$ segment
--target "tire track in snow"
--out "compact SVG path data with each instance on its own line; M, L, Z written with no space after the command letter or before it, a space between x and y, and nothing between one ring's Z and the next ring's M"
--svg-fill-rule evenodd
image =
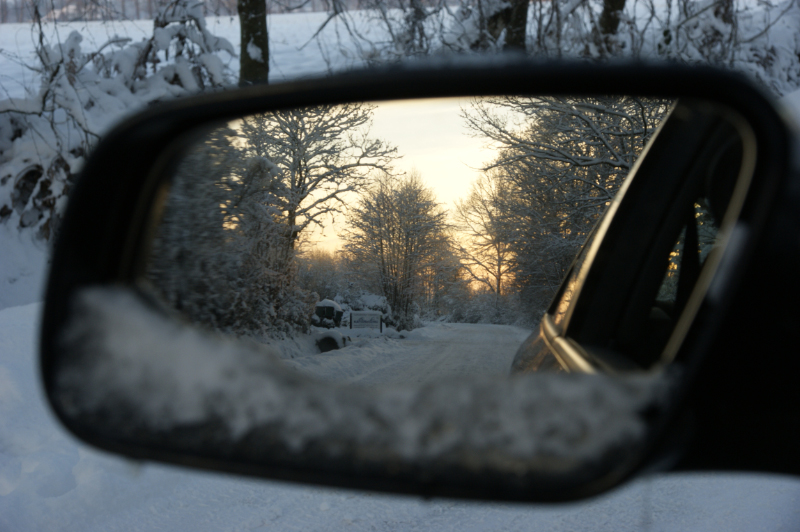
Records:
M482 324L435 324L412 332L408 338L390 344L392 348L402 351L380 360L380 364L375 366L365 366L360 374L349 378L345 382L366 385L405 384L417 384L436 380L474 375L507 375L514 355L521 344L530 333L528 330L510 326Z

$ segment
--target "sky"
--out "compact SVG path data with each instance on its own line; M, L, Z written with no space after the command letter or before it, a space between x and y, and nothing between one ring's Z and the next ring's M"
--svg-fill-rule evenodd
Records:
M386 140L398 148L398 154L403 157L396 162L396 168L402 172L419 171L424 182L432 188L439 202L451 210L455 201L465 197L471 184L480 174L480 168L493 158L493 151L484 140L470 136L460 116L461 108L469 108L470 98L448 98L444 99L430 99L376 102L371 130L372 136ZM346 221L339 215L332 225L328 225L322 232L318 230L309 235L309 240L325 250L335 250L341 243L336 234Z

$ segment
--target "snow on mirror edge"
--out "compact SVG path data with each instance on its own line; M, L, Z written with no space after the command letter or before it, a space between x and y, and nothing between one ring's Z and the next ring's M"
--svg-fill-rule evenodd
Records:
M256 429L268 428L270 443L297 454L312 446L332 457L347 455L391 458L406 463L439 461L522 474L525 470L556 474L636 447L644 441L647 427L641 412L665 404L670 380L666 373L611 376L552 373L521 375L507 379L475 378L444 381L418 386L370 389L320 382L286 367L269 347L215 335L168 318L147 306L134 291L123 288L90 288L79 296L74 319L63 336L64 356L57 373L55 397L68 417L75 419L118 408L124 420L138 419L147 430L162 431L221 419L227 440L240 440Z

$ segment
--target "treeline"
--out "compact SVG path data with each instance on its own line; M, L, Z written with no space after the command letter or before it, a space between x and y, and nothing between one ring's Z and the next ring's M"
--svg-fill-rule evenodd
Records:
M307 330L315 302L326 297L350 305L367 293L382 296L387 321L399 329L412 329L425 319L501 323L533 323L552 298L575 253L616 192L670 105L669 101L632 98L505 97L477 100L461 112L470 132L493 142L498 153L451 214L446 211L417 172L398 174L394 170L395 148L369 135L373 107L359 104L292 109L245 118L235 126L214 129L186 153L174 175L152 251L148 277L162 298L194 322L235 334L275 336ZM316 251L304 241L310 227L321 226L330 214L345 215L344 248L335 254Z
M385 297L392 310L392 324L401 329L410 329L417 325L421 315L431 318L452 312L456 297L466 293L461 265L454 251L454 239L446 211L437 201L432 190L425 186L420 173L413 171L408 175L398 178L388 175L382 175L362 193L359 202L347 212L347 227L341 235L345 242L341 254L350 279L359 279L366 289Z
M0 0L0 22L30 21L36 54L17 58L10 49L0 51L8 59L25 65L33 72L24 97L0 99L0 223L46 240L53 240L68 194L85 158L115 120L155 102L205 91L216 91L237 83L245 85L269 80L270 54L267 13L323 9L327 15L313 18L308 38L319 44L321 66L367 65L442 54L481 54L513 50L538 58L579 58L602 61L617 58L715 65L744 72L777 96L796 90L800 83L800 41L796 38L800 20L800 4L794 0L737 3L729 0L677 0L664 3L605 0L502 1L498 0L273 0L269 2L221 0L198 1L192 0ZM51 33L47 20L116 20L128 18L152 18L153 33L146 39L133 40L112 30L106 42L84 38L76 28ZM234 10L250 9L240 19L239 42L247 43L244 54L231 42L212 33L204 18L209 15L233 16Z
M416 172L398 179L384 174L362 193L359 203L348 212L343 248L337 255L316 251L299 258L304 286L322 296L346 303L363 290L384 296L392 310L394 324L400 328L412 328L420 319L499 323L532 323L540 316L553 296L577 251L612 198L669 107L669 101L632 98L509 97L475 101L462 115L472 133L492 141L498 148L496 159L487 162L482 175L450 214L444 210Z
M587 98L551 97L509 97L478 101L462 114L471 132L499 146L497 158L486 165L484 175L474 184L467 198L458 204L455 215L458 228L466 237L460 251L462 261L471 278L485 286L499 297L504 293L518 293L521 304L539 315L554 295L576 252L612 199L647 142L668 110L670 101L631 97Z
M37 5L43 20L61 22L84 21L151 20L157 18L159 11L171 3L164 0L51 0ZM0 23L33 22L36 18L32 0L0 0ZM325 11L329 9L329 0L309 0L301 1L287 0L286 2L274 1L268 4L270 13ZM238 16L238 0L205 0L200 3L204 16ZM357 2L351 1L344 4L352 4L352 8L356 8Z

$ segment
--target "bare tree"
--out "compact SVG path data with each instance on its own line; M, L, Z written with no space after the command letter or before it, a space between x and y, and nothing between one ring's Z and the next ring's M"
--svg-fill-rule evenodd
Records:
M446 314L452 316L455 311L461 307L470 294L469 286L470 281L461 260L453 228L448 228L437 241L432 251L426 267L420 272L420 287L417 299L421 314L429 319L438 319Z
M533 307L541 307L552 297L578 248L609 203L668 109L669 101L624 97L612 98L514 97L477 101L461 113L474 134L488 139L500 146L497 158L486 163L485 170L494 170L504 189L498 200L504 219L505 238L510 247L511 269L518 288Z
M547 97L480 99L462 113L468 127L475 135L489 139L501 147L499 156L484 168L505 168L507 178L518 186L534 177L550 181L547 188L563 196L558 203L565 215L592 219L607 205L668 108L669 101L629 97L589 98Z
M297 279L300 286L309 291L317 294L320 299L333 299L343 288L343 281L341 259L336 253L320 249L312 249L297 256L298 270Z
M504 209L511 187L503 181L501 173L495 169L481 176L472 185L466 198L456 203L454 215L456 226L463 237L463 243L459 247L462 264L472 280L484 285L496 295L495 304L497 305L511 274L513 253L509 240L509 224L515 223L509 220Z
M270 160L277 168L276 186L281 186L282 192L279 205L290 233L289 244L292 249L305 230L313 224L321 226L326 217L340 213L347 193L358 191L365 187L372 172L389 172L397 150L385 142L371 137L369 133L373 108L366 104L351 104L290 109L248 117L242 120L240 130L249 154Z
M418 173L413 173L399 180L385 174L362 196L357 206L352 209L348 217L348 228L341 237L345 240L344 251L351 262L376 275L381 292L391 307L399 329L413 329L413 306L420 287L421 273L432 264L446 234L446 213L436 201L433 192L424 186Z

